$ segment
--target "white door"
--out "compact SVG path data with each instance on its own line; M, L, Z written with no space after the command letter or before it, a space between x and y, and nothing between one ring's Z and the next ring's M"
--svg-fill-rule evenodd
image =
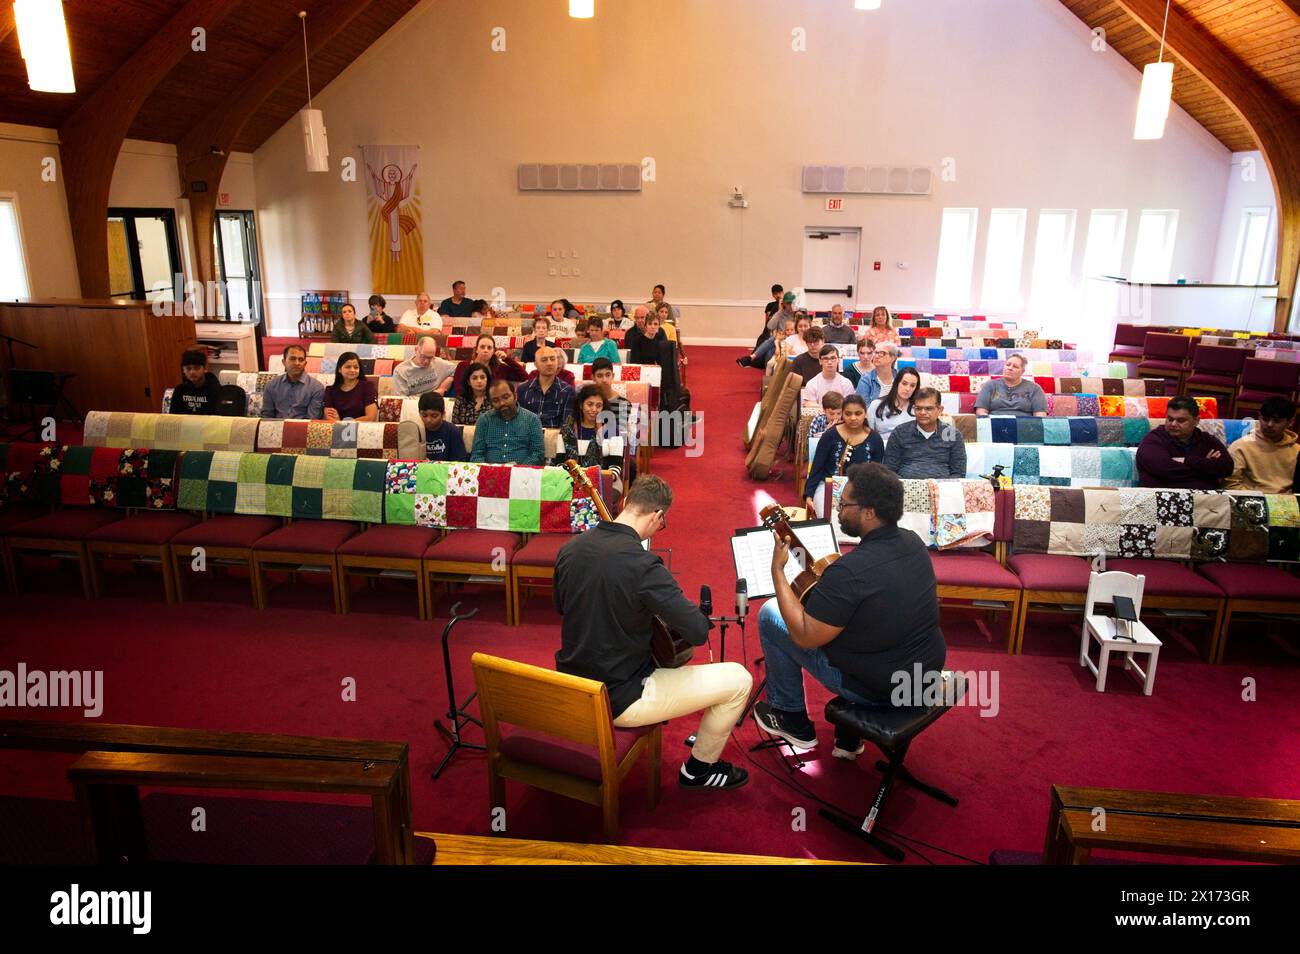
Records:
M805 227L803 269L804 306L810 311L828 311L835 304L842 304L848 312L854 310L860 249L861 230L856 228L825 228Z

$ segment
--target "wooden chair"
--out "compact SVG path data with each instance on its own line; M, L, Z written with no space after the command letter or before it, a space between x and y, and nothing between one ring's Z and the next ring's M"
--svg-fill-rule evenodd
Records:
M626 730L613 726L607 692L602 683L476 652L471 658L486 740L490 805L495 809L506 807L505 780L510 779L601 807L606 841L615 842L619 832L619 786L641 754L648 751L648 804L655 808L660 795L661 724ZM503 736L502 724L515 728Z

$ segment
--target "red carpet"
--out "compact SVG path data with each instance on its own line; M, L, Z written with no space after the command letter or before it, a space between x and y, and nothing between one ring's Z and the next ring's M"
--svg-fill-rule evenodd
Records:
M245 579L206 580L183 607L166 607L154 575L116 574L104 601L85 603L71 574L60 570L35 575L24 597L2 597L0 669L104 669L104 721L399 740L411 743L415 818L418 829L483 834L490 830L482 755L463 751L437 783L427 777L447 749L431 725L447 706L438 641L451 601L441 601L435 624L416 621L414 591L395 584L357 593L352 615L336 618L318 581L275 589L267 612L253 611ZM984 862L993 848L1039 849L1043 840L1050 783L1300 799L1300 663L1294 646L1273 640L1251 624L1235 627L1223 667L1196 660L1187 641L1167 632L1154 695L1147 699L1123 673L1113 673L1107 693L1098 694L1076 660L1079 632L1072 616L1031 621L1025 657L1008 657L1000 648L1001 630L988 642L973 614L944 613L950 668L997 671L1000 709L991 719L970 708L954 710L916 740L907 762L915 773L961 798L955 810L901 786L893 791L883 819L884 827ZM811 793L799 794L745 761L744 749L757 740L752 722L738 733L726 757L751 767L751 785L726 795L680 793L672 781L696 717L677 720L665 730L664 798L654 812L645 807L643 770L635 769L623 790L623 843L805 857L881 860L874 851L818 819L815 795L863 815L878 782L870 752L856 765L830 759L831 729L820 720L827 694L818 687L809 691L810 712L819 723L821 747L798 779ZM678 497L655 547L672 548L672 568L689 597L711 584L717 612L728 612L734 580L728 539L733 528L754 525L757 508L769 497L795 503L791 481L756 484L744 478L741 429L757 394L757 373L735 369L732 350L693 348L688 384L705 418L703 456L691 460L682 449L655 455L655 471L672 484ZM479 617L459 625L452 642L459 695L472 690L467 657L475 649L552 666L558 626L547 594L537 594L525 607L525 626L506 628L499 589L462 595L464 604L482 606ZM511 784L507 832L515 837L599 841L598 810ZM0 794L71 798L63 773L71 756L8 753L0 773ZM70 710L0 712L4 717L73 718ZM771 751L752 758L784 779L787 773ZM756 605L750 615L748 659L757 657ZM355 677L358 701L342 702L340 682ZM734 627L728 633L728 659L740 658ZM1254 680L1256 702L1241 699L1246 678ZM955 860L922 846L930 861Z

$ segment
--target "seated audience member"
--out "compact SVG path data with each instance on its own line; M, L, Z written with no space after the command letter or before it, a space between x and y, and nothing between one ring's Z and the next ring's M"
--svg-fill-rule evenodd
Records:
M856 387L856 393L864 398L868 405L891 387L894 379L899 350L894 344L884 343L876 346L872 354L872 370L861 377Z
M457 366L451 362L438 357L438 347L436 339L431 334L419 337L412 357L398 364L394 369L392 391L394 396L419 396L432 390L445 395L451 384Z
M574 317L569 317L572 306L564 299L558 299L551 302L548 310L552 332L558 337L572 337L576 327L576 322L581 316L575 312Z
M346 352L337 359L334 384L325 388L324 409L324 419L333 422L345 420L368 421L377 421L377 382L365 376L362 370L359 356L354 352Z
M772 557L772 572L777 594L759 612L759 634L765 661L766 699L755 704L754 717L762 730L806 751L818 744L815 728L807 713L803 673L805 669L830 692L860 705L887 710L892 708L901 672L928 686L945 665L946 645L940 625L934 568L926 546L917 535L897 527L904 510L904 490L900 480L876 463L850 467L839 505L840 523L847 535L860 538L860 543L830 566L802 605L783 573L790 554L789 546L777 540ZM832 756L853 761L865 748L864 740L837 728Z
M795 336L787 341L792 355L796 357L808 351L807 334L813 326L811 318L806 311L801 310L796 314L795 327Z
M863 375L870 373L874 369L873 360L875 345L867 338L863 337L856 340L857 360L844 369L843 373L856 388Z
M425 292L420 292L416 299L415 306L402 314L399 324L409 331L442 330L443 324L440 316L432 309L430 296Z
M823 325L822 329L826 342L832 344L855 344L855 335L853 330L845 321L844 307L836 303L831 310L829 324Z
M385 312L386 300L382 295L374 294L368 299L369 315L366 324L374 334L385 334L396 333L398 329L391 316Z
M998 415L1046 417L1048 403L1043 388L1031 379L1023 378L1027 362L1022 354L1012 354L1004 361L1004 371L1001 378L992 378L981 387L975 402L976 414L980 416Z
M889 390L881 397L872 402L868 410L868 425L879 434L887 443L895 428L900 424L915 419L913 412L913 403L916 391L920 388L920 374L916 369L908 367L898 372Z
M581 347L577 359L579 364L590 364L598 357L606 357L613 363L620 363L617 345L612 339L606 337L603 322L600 318L593 318L588 323L588 342Z
M838 350L831 343L822 346L818 354L820 373L807 380L801 392L801 405L806 408L815 408L820 406L823 397L829 392L836 392L846 397L855 393L853 387L847 379L838 372L841 362Z
M283 352L285 372L271 379L263 390L263 401L260 417L270 419L302 419L317 420L322 417L325 393L325 386L305 370L307 361L306 353L302 345L287 345Z
M552 348L541 348L537 353L538 376L521 385L517 393L517 400L520 407L530 411L539 417L543 427L559 428L572 413L574 392L570 386L558 378L559 362L558 352Z
M786 292L781 298L781 305L769 318L765 327L767 332L774 336L777 330L782 327L787 320L793 322L797 319L794 304L796 297L795 292ZM775 347L773 337L759 340L755 348L749 355L736 359L736 363L743 367L757 367L761 369L772 359Z
M541 315L534 319L532 331L534 336L524 343L522 351L522 362L526 365L535 362L538 348L554 346L554 342L547 338L550 328L549 316Z
M939 421L941 402L940 393L932 388L920 388L913 395L913 412L915 419L898 424L893 430L885 451L884 464L901 478L936 479L965 477L967 460L964 440L955 427Z
M666 337L675 344L675 350L680 362L684 366L688 364L688 360L684 350L684 342L680 331L676 326L676 322L672 315L672 306L665 302L661 302L656 308L660 323L660 327L665 330Z
M631 404L627 399L618 394L614 387L614 372L612 362L605 358L597 358L592 364L593 381L599 387L614 425L612 433L627 436L630 424Z
M1225 489L1252 490L1270 494L1294 494L1294 480L1300 449L1293 426L1296 413L1296 404L1283 397L1270 397L1261 404L1258 424L1251 433L1233 442L1228 449L1235 469L1225 480Z
M621 442L606 426L607 420L604 414L606 404L598 384L585 384L574 398L567 418L561 429L562 450L557 454L553 463L560 466L566 460L575 460L582 468L597 466L614 473L615 483L621 482L623 458L621 452L613 452L616 446L621 448Z
M634 311L637 327L628 332L624 341L628 351L628 362L634 364L657 364L663 348L671 345L666 334L662 329L659 315L642 314L644 306L638 306Z
M842 420L842 410L844 398L839 392L829 391L822 397L821 408L821 413L812 418L809 427L809 438L819 438L828 428L839 424Z
M168 413L176 414L212 415L218 413L218 403L221 386L218 377L207 369L208 357L206 349L199 348L184 351L181 358L182 381L173 389Z
M770 351L771 357L764 369L765 374L769 375L774 372L778 362L787 361L793 357L790 342L795 338L795 324L793 319L785 319L775 332L768 343L772 345Z
M865 337L874 344L888 343L896 346L900 346L900 337L898 331L891 326L891 316L887 307L877 306L873 310L869 326L865 332Z
M677 410L679 401L686 395L680 385L677 357L673 342L660 337L660 316L656 312L647 318L645 338L639 343L645 360L639 363L658 365L661 369L660 400L660 409L667 411Z
M544 434L540 419L532 412L518 406L514 389L510 382L496 379L490 386L492 409L481 416L476 424L470 460L479 463L499 464L508 463L538 466L544 464Z
M657 311L660 306L667 305L670 319L675 322L680 318L680 312L676 307L669 304L664 301L665 291L665 286L661 284L656 284L652 290L652 298L645 303L649 308Z
M425 430L425 451L427 460L434 461L460 462L468 460L468 453L464 445L461 428L445 420L445 398L436 392L430 392L420 396L418 407ZM457 409L461 402L457 400Z
M842 475L854 464L882 461L885 455L885 446L879 436L866 425L866 403L856 394L844 398L841 411L842 421L821 435L804 489L804 504L810 519L821 518L825 479Z
M566 298L558 299L563 307L566 319L576 322L584 317L584 312L576 307L573 303Z
M485 322L495 320L498 316L496 310L491 306L487 300L481 299L477 299L472 302L469 323L471 327L476 325L480 326Z
M570 348L579 349L585 345L589 339L588 329L589 325L588 319L582 318L576 322L573 335L569 343Z
M452 295L441 302L436 310L441 317L468 318L474 314L474 302L465 297L466 285L463 280L457 280L452 283Z
M626 331L635 326L635 321L627 314L623 301L616 299L610 303L611 326L611 330L619 330Z
M331 339L332 343L365 344L373 344L375 340L374 334L367 324L357 319L355 307L349 303L342 306L340 319L336 320L332 328Z
M493 380L502 380L512 382L523 382L529 377L523 365L506 350L497 348L494 337L487 334L480 334L476 341L474 355L470 358L461 360L456 367L451 387L453 395L458 396L462 394L470 365L476 363L483 364L488 368Z
M1199 408L1194 399L1186 396L1178 396L1168 400L1165 427L1152 430L1143 438L1136 451L1136 463L1140 487L1197 490L1219 489L1222 480L1233 473L1233 457L1217 438L1199 429Z
M815 378L821 375L823 368L820 357L820 353L824 345L822 329L814 326L803 330L803 344L804 350L793 359L791 372L799 375L805 386Z
M632 358L630 353L639 341L643 340L645 336L645 327L649 312L648 308L642 304L634 308L633 315L633 325L625 334L623 343L624 349L629 350L629 363L641 363ZM667 334L661 330L662 339L667 341Z
M461 426L474 425L481 414L491 409L489 392L491 380L489 370L486 365L476 362L470 366L466 376L466 385L463 393L456 398L452 413L452 423Z

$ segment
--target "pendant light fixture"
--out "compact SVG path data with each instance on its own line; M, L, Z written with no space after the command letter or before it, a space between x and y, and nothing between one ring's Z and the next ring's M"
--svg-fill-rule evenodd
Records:
M854 5L856 10L879 10L881 7L881 0L855 0Z
M571 18L588 19L594 17L594 6L595 0L569 0L569 14Z
M1147 64L1144 68L1138 103L1134 132L1134 140L1154 140L1163 138L1172 95L1172 81L1174 64L1162 62L1169 12L1170 0L1167 0L1164 23L1161 36L1160 53L1156 64Z
M303 29L305 62L307 71L308 107L299 111L301 127L303 132L307 168L309 172L329 172L327 136L322 111L312 108L312 98L310 80L306 25L307 11L300 11L298 15L302 21Z
M66 23L61 0L14 0L13 11L21 52L27 70L29 87L36 91L59 93L74 93L75 88Z

